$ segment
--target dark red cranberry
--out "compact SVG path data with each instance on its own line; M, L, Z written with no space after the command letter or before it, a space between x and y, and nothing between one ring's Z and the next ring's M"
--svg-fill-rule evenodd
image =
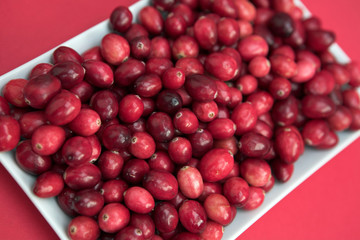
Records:
M75 211L81 215L85 216L89 216L89 217L97 215L102 209L104 205L104 201L103 197L98 191L90 189L86 189L84 190L79 191L75 194L74 201L74 207Z
M118 101L115 94L109 90L104 90L96 92L91 98L90 103L91 108L96 111L99 115L102 121L105 121L113 119L117 116L118 112Z
M174 128L173 123L171 118L168 114L161 112L156 112L149 116L149 117L146 122L146 127L149 132L156 141L161 142L166 142L171 140L174 136Z
M127 31L130 27L131 26L133 17L131 12L128 8L123 6L118 6L120 7L116 7L112 12L110 16L110 22L114 30L119 31L117 32L123 33Z
M73 239L79 239L84 240L82 239L93 240L97 240L100 235L100 231L99 227L97 223L93 218L85 216L78 216L71 220L71 222L69 223L67 231L69 236Z
M157 95L156 102L156 106L158 111L164 112L170 115L173 115L182 108L182 100L179 94L174 90L168 89L164 89Z
M130 184L138 184L142 181L144 176L149 172L150 168L147 162L141 159L129 159L124 165L122 171L122 179L124 180Z
M131 139L131 133L129 129L123 125L119 124L112 124L114 125L107 126L103 131L101 135L101 141L105 148L109 150L118 151L124 149L125 149L130 145Z

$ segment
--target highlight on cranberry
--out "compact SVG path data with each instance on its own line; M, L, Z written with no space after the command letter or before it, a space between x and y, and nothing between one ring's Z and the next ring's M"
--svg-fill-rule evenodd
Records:
M356 88L360 86L360 66L357 62L339 63L329 50L336 37L334 32L324 27L316 15L304 20L302 10L291 0L153 0L151 5L142 9L137 17L125 6L115 6L109 17L109 33L103 36L100 44L80 53L70 47L61 46L53 52L52 62L35 65L27 79L12 79L4 86L0 100L0 152L14 150L17 165L26 172L36 177L32 192L40 198L56 197L59 207L73 219L68 226L69 239L215 239L222 239L224 227L232 222L237 212L258 208L266 199L266 195L275 184L287 184L296 168L294 164L308 147L322 151L338 145L340 131L355 131L360 129L360 96Z

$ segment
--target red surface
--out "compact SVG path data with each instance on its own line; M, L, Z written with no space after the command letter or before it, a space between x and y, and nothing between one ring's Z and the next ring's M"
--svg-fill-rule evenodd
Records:
M238 238L242 240L271 239L360 239L360 231L358 217L360 213L359 197L360 165L358 158L360 146L360 140L358 140L333 159L285 198ZM17 0L0 0L0 76L98 23L108 17L112 9L120 4L129 5L136 0L114 0L100 1L79 0L75 1L65 0L46 1L42 0L33 1ZM57 239L56 235L4 168L0 165L0 240L17 239L33 239L42 240ZM350 57L360 61L360 34L359 30L360 16L360 2L356 0L333 0L329 1L321 0L315 1L303 0L313 13L321 17L326 28L333 29L337 34L337 40Z

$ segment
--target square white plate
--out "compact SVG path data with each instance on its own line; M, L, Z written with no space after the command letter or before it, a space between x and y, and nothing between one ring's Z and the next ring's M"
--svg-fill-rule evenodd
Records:
M228 240L235 239L258 219L273 207L277 203L306 179L337 154L360 136L360 131L355 132L343 132L339 134L339 144L334 148L330 150L315 150L307 148L305 152L295 164L295 169L292 178L285 184L276 183L272 190L266 194L264 202L261 207L252 211L247 211L239 210L235 219L230 225L226 227L223 239ZM67 228L70 218L59 208L55 199L41 199L35 196L32 192L32 186L36 178L28 174L21 170L15 162L14 151L11 152L0 153L0 161L16 181L52 227L57 234L62 239L68 239L67 232ZM81 53L94 46L99 46L103 36L110 32L109 24L106 20L60 45L70 47ZM50 62L52 52L59 46L53 49L19 67L5 74L0 77L0 90L11 79L27 77L33 66L39 63ZM348 62L349 58L336 43L330 49L339 62L344 63ZM142 0L131 6L130 9L135 17L141 8L149 4L150 0ZM300 1L295 0L296 4L302 8L306 17L310 17L310 13Z

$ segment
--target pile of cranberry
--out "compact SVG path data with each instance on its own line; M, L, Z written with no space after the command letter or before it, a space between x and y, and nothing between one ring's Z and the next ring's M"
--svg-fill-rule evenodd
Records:
M304 151L304 145L319 149L329 149L338 143L337 131L360 129L360 97L356 90L360 83L360 67L354 63L340 64L327 49L336 40L333 32L323 29L317 16L302 20L303 12L289 0L154 0L151 6L143 7L138 16L138 23L132 23L133 17L128 8L120 6L114 9L109 19L113 31L102 38L101 45L90 49L81 55L71 48L63 46L53 51L53 62L39 64L32 69L28 79L13 79L6 84L0 97L0 151L10 151L16 147L16 161L23 170L37 177L32 191L40 198L56 197L60 207L73 218L68 227L69 237L74 240L109 239L175 239L222 239L223 227L231 223L238 209L249 210L259 207L276 180L286 183L293 173L293 164Z

